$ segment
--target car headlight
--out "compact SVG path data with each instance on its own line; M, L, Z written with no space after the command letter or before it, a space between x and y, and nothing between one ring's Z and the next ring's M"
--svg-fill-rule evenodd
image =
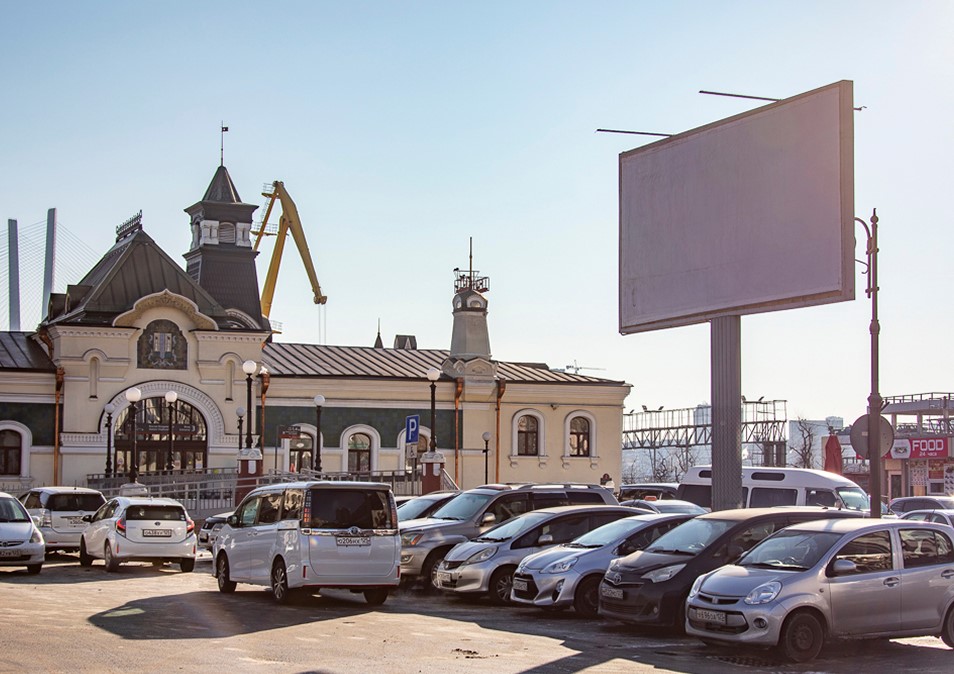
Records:
M642 578L650 582L657 583L666 581L672 578L684 568L686 564L679 564L665 567L651 571L643 575Z
M579 558L574 556L554 562L542 569L541 573L548 574L556 574L565 572L571 569L577 562Z
M412 547L418 545L425 536L424 532L410 532L401 535L401 543L403 547Z
M756 605L768 603L774 600L780 592L782 586L780 582L776 581L773 581L763 584L752 590L744 599L744 603L750 605Z
M704 580L704 576L699 576L694 582L692 586L688 595L690 599L696 596L700 590Z
M610 561L608 568L609 571L618 571L620 564L620 558L615 558Z
M31 543L44 543L44 539L40 530L34 527L30 540Z
M497 546L492 546L483 549L474 554L463 562L462 565L475 564L485 561L491 558L497 553Z

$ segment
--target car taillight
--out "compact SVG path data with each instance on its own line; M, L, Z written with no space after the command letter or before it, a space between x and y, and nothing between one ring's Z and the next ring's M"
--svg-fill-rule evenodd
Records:
M116 521L116 528L117 532L125 535L126 531L126 523L125 516Z
M40 509L40 517L42 518L40 524L41 527L52 528L52 514L50 510L44 509Z
M194 531L195 525L194 521L191 519L187 519L187 534L191 533Z

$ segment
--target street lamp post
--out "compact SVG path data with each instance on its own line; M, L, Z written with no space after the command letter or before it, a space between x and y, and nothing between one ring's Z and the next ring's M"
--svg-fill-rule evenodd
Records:
M243 363L242 368L247 378L247 404L246 408L250 416L248 422L246 429L245 447L249 449L252 447L252 413L254 409L252 405L252 378L258 367L254 360L248 360Z
M106 477L111 477L113 468L112 457L112 416L115 411L116 407L111 401L104 406L104 411L106 415L107 446L105 470Z
M243 425L244 417L246 413L246 409L240 406L236 408L236 414L238 418L238 442L240 453L243 447Z
M138 482L139 460L137 438L137 425L138 403L141 399L142 393L139 388L133 387L125 390L125 398L130 404L131 409L132 429L131 433L132 439L131 466L130 464L129 475L130 482Z
M322 471L321 452L322 437L321 432L321 419L322 407L325 401L325 397L320 394L314 395L314 402L316 406L316 435L314 451L315 458L314 469L319 475Z
M429 448L432 453L436 451L437 444L436 435L436 416L435 412L436 404L436 382L440 376L440 371L436 368L428 368L426 375L430 383L430 443Z
M165 468L170 471L174 469L173 458L174 445L173 437L174 427L175 403L178 397L176 391L168 391L165 395L165 399L167 403L169 417L168 428L169 440L168 453Z
M485 478L484 482L486 485L489 481L488 463L489 445L489 441L492 436L489 431L485 431L482 436L485 446L483 450L485 467Z
M871 298L872 308L871 320L869 325L871 358L870 369L871 389L868 401L868 441L870 516L874 518L881 518L881 495L882 491L881 478L881 413L883 401L879 389L879 340L880 328L877 299L878 289L877 264L878 244L877 233L878 217L874 208L869 226L863 219L855 218L865 229L867 236L868 280L866 294Z

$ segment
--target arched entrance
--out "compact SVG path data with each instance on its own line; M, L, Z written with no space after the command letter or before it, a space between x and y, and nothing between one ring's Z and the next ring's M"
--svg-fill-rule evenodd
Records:
M169 471L202 470L207 466L208 454L208 434L206 420L197 408L186 401L178 400L170 406L162 396L142 399L139 403L136 423L137 449L139 458L138 469L139 474ZM115 432L116 464L116 475L128 474L132 463L132 418L129 406L119 414Z

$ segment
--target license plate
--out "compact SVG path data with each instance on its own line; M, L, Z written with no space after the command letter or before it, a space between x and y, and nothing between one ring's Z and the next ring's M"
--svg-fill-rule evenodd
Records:
M513 579L512 584L512 589L519 591L526 591L528 588L528 584L526 580L520 579Z
M437 571L435 576L437 583L449 583L451 580L451 576L450 572L444 571Z
M78 526L84 524L82 517L77 517L69 517L65 518L68 524L72 526Z
M356 536L338 536L335 543L339 546L351 547L356 546L370 546L371 542L370 537Z
M726 614L722 612L700 609L695 609L695 615L696 619L705 622L714 623L724 625L726 624Z
M173 533L171 529L143 529L142 532L143 537L171 537Z
M622 589L609 586L605 585L601 585L601 596L613 599L623 600L624 594Z
M17 549L0 549L0 557L16 557L21 555L23 553Z

